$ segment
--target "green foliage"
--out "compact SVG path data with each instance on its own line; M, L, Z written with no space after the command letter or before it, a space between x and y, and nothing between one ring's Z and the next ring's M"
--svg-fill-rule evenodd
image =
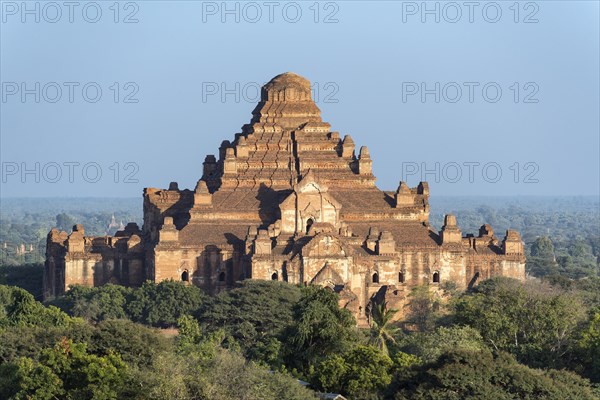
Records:
M206 301L197 315L207 332L223 329L240 344L244 354L251 359L263 362L275 367L283 365L281 336L285 329L292 324L294 316L294 307L301 297L302 293L300 288L283 282L271 281L255 281L249 280L242 283L241 287L220 294Z
M540 236L532 244L530 250L530 254L527 260L527 267L530 273L537 276L555 275L559 273L559 266L556 261L556 257L554 247L550 238L546 236Z
M543 282L548 284L554 288L559 292L565 292L578 298L581 302L586 310L591 310L592 314L596 310L600 310L600 277L593 277L574 280L558 275L550 276L544 278Z
M157 284L152 282L146 282L138 289L133 291L130 296L125 310L133 321L138 322L157 327L168 327L175 326L179 318L184 315L189 315L195 313L206 299L206 295L198 288L184 283L168 280Z
M293 322L286 331L284 338L286 345L286 364L306 372L310 364L330 354L340 353L347 349L354 339L356 341L355 320L349 311L338 306L338 296L330 290L317 286L309 286L302 289L302 297L294 307L293 312Z
M173 341L154 329L148 328L127 320L104 319L123 308L121 290L115 287L93 289L77 288L63 305L83 304L87 301L100 305L89 320L100 320L93 325L78 318L70 318L54 307L45 307L20 288L0 287L4 323L0 331L0 399L139 399L222 399L239 398L273 400L278 399L308 399L315 398L313 393L284 372L273 372L245 359L235 348L235 340L223 329L205 333L195 319L186 315L178 316L180 334L173 347ZM149 299L144 308L149 309L183 299L188 311L197 309L198 302L189 301L184 292L199 293L198 289L167 282L161 285L149 285L143 293L149 297L158 294L152 303ZM54 326L57 318L47 318L56 312L68 319L64 325ZM228 341L230 349L223 348L222 344ZM127 295L126 308L132 296ZM169 317L178 314L171 311Z
M41 363L51 368L63 382L63 387L69 397L80 399L116 399L120 389L124 383L124 377L127 367L118 354L110 353L105 356L98 356L88 353L84 343L75 344L68 340L64 340L52 349L48 349L42 352Z
M519 364L509 355L504 353L494 356L489 349L478 351L452 351L443 355L435 362L419 367L413 375L403 377L396 382L395 399L443 400L484 399L589 399L596 398L588 381L572 373L564 371L550 371L546 372L535 370Z
M588 374L595 382L600 381L600 312L595 312L590 319L581 334L581 337L577 344L583 361L589 367Z
M315 399L314 394L285 373L271 372L255 363L247 361L240 353L220 347L225 335L223 331L204 336L199 335L199 325L190 317L182 317L179 322L185 337L179 340L179 354L168 353L155 357L147 374L140 378L147 392L147 399L207 399L224 400L236 398L273 400L280 399Z
M312 378L313 383L321 390L331 392L338 392L349 395L356 399L365 398L386 388L393 381L391 372L393 364L392 360L380 350L371 346L363 346L359 345L341 356L333 354L325 358L318 366Z
M401 351L397 351L393 357L394 370L397 372L403 372L407 369L416 365L420 364L421 362L420 358L412 354L405 353Z
M10 286L0 285L0 327L11 326L31 326L35 325L52 326L64 326L70 322L70 317L55 307L45 307L34 299L33 295L23 289Z
M146 283L138 290L111 285L95 288L75 287L55 302L71 315L36 301L32 295L16 287L0 286L0 398L15 399L230 399L311 399L315 394L300 385L287 371L310 381L314 389L343 393L353 399L538 399L584 399L600 397L580 374L598 382L600 375L600 278L570 279L553 274L540 281L520 282L504 278L489 279L465 294L445 286L444 298L452 296L450 313L439 319L441 302L428 287L416 287L409 296L407 331L401 334L392 319L396 310L389 310L384 302L370 308L370 327L359 337L352 314L338 306L339 297L332 291L317 286L299 287L280 282L247 281L237 288L208 299L199 289L179 282ZM551 243L541 239L534 251L537 257L547 257ZM568 253L571 258L581 257L591 250L583 243ZM169 327L176 325L178 329L158 330L148 326ZM560 371L547 368L567 368Z
M202 370L203 374L195 381L189 381L189 392L192 398L196 396L202 399L227 400L242 397L248 399L258 398L267 400L286 399L295 400L314 399L315 397L310 391L302 387L297 381L285 374L276 372L271 373L266 369L260 367L252 362L248 362L239 354L216 347L215 356L206 361L201 361L198 365L192 357L191 366Z
M388 343L396 344L395 336L400 329L392 324L392 319L397 312L397 310L389 310L387 307L387 302L383 302L374 304L371 310L371 323L369 343L370 344L378 348L384 352L384 354L389 355Z
M468 326L455 326L445 327L441 326L432 331L423 333L416 333L406 336L399 344L400 349L405 352L415 356L421 361L425 363L435 362L440 356L453 350L470 351L478 351L484 349L486 346L478 330Z
M17 362L2 365L4 379L0 380L0 394L4 398L24 399L29 398L48 399L55 398L78 399L117 399L120 390L124 384L124 375L127 369L126 365L116 353L101 357L87 353L85 344L75 344L69 340L65 339L52 348L46 349L42 351L39 361L21 357Z
M0 285L16 286L24 289L33 295L35 299L42 300L43 276L44 265L40 263L35 263L33 264L28 264L12 266L6 265L0 265Z
M74 319L65 326L49 326L45 325L37 326L11 326L0 329L0 363L12 362L21 357L38 358L43 349L51 347L64 337L75 342L89 342L94 332L95 328L82 320Z
M157 284L148 283L136 290L110 285L99 288L75 287L57 303L70 313L87 319L69 317L55 307L45 307L20 288L0 286L0 398L47 399L124 398L142 400L159 398L180 399L227 399L242 395L249 399L311 399L314 395L287 374L287 369L307 378L319 390L341 392L353 399L407 398L411 399L494 398L502 399L525 398L594 398L588 382L569 371L531 370L502 351L509 351L528 366L566 368L597 380L600 343L600 279L569 280L552 277L545 283L521 282L498 278L485 281L469 293L455 295L451 314L444 320L437 318L437 302L427 287L415 288L407 308L414 324L424 331L400 334L391 319L394 314L384 302L371 308L371 326L363 340L373 345L362 345L350 312L339 308L336 293L316 286L302 288L279 282L245 282L241 287L208 300L197 288L170 281ZM156 330L122 318L133 318L148 325L171 326L176 321L179 333L174 340ZM265 364L281 372L269 372ZM444 321L455 325L435 326Z
M6 398L10 398L16 400L49 400L58 398L64 394L61 380L52 370L52 369L29 358L20 358L15 363L4 364L0 365L0 394Z
M344 357L336 354L332 354L323 360L318 366L312 377L313 384L321 390L329 392L342 392L344 389L345 380L348 373L348 365Z
M571 351L570 347L578 326L585 317L582 304L579 298L569 293L560 291L542 283L532 283L524 284L508 278L494 278L483 283L473 292L460 297L455 303L456 319L457 323L471 326L479 330L484 340L496 350L502 350L510 352L522 362L535 367L562 367L566 361L565 356Z
M185 315L179 318L177 322L179 333L177 340L178 347L181 349L186 349L200 342L202 338L202 331L198 322L193 317Z
M346 376L346 383L347 393L355 398L365 397L368 393L381 390L391 383L392 377L390 373L390 369L393 364L389 357L380 351L370 346L358 346L351 351L346 358L348 366L348 373Z
M165 337L155 330L132 322L128 320L105 320L97 325L89 341L89 351L94 354L101 355L108 355L112 353L117 353L121 355L122 359L131 365L140 366L145 366L150 365L153 358L158 354L170 350L170 343Z
M537 238L531 246L531 256L536 257L541 257L547 259L553 259L555 256L554 251L554 247L549 237L543 236Z
M98 322L107 319L118 319L127 317L125 309L127 298L133 290L119 285L108 284L100 287L72 286L68 292L58 302L63 309L71 315L83 318L89 321Z
M422 286L417 286L412 288L410 293L406 311L407 315L405 321L406 323L414 326L417 330L422 332L432 329L436 320L439 316L437 312L439 309L439 300L435 298L433 293L427 285Z
M128 318L134 321L157 327L167 327L174 326L180 316L195 313L208 298L199 288L170 280L158 283L146 282L140 288L132 289L117 285L108 284L100 287L73 286L63 297L53 301L71 315L83 318L89 321L98 322L108 319L121 319Z

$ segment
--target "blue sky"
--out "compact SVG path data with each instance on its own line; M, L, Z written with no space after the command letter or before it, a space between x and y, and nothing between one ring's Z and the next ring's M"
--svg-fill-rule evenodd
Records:
M358 146L369 146L379 187L393 191L402 177L414 186L423 178L429 181L432 195L598 195L600 189L599 64L599 2L586 1L491 2L476 2L471 10L464 3L428 2L424 13L421 2L363 1L321 2L226 2L219 2L179 1L94 2L77 2L72 10L60 3L27 2L28 13L19 2L2 2L1 38L1 130L2 196L138 196L144 187L167 187L170 181L178 181L181 187L193 188L201 173L205 154L215 154L222 140L231 139L248 120L256 102L256 88L278 74L290 70L312 80L323 119L331 123L333 130L352 135Z

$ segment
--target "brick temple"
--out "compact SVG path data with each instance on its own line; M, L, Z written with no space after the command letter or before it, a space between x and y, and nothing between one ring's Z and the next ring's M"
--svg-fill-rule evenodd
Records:
M44 282L45 298L60 295L72 285L98 286L108 283L137 286L146 280L159 281L170 279L188 282L212 294L231 288L244 279L280 280L295 284L319 284L340 294L340 306L350 309L360 323L365 323L372 298L385 299L391 308L401 309L414 285L430 285L435 291L448 280L463 289L494 275L525 279L524 246L519 234L509 229L500 242L489 225L482 225L477 235L463 235L453 215L446 215L443 227L438 232L429 225L429 186L425 181L412 188L401 182L395 191L383 191L376 186L372 160L366 145L358 149L349 134L342 137L320 118L320 110L312 99L309 81L291 72L275 77L262 88L261 100L252 113L252 120L231 141L223 140L217 155L206 156L201 177L194 189L180 189L174 181L167 189L145 188L143 196L143 227L132 222L113 236L90 237L79 224L69 233L52 229L48 235Z

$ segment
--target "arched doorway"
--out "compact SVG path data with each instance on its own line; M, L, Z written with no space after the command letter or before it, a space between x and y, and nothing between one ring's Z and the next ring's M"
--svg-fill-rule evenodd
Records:
M398 275L398 279L399 283L404 283L405 281L405 279L404 272L400 271Z
M372 283L379 283L379 278L378 273L374 273L372 276Z
M433 273L433 283L440 283L440 275L438 271L437 271Z
M218 277L219 282L225 282L225 278L226 278L225 272L221 272Z
M271 278L273 281L277 281L278 279L278 273L276 272L274 272L271 277Z
M189 282L189 272L186 270L185 269L181 275L181 280L184 282Z

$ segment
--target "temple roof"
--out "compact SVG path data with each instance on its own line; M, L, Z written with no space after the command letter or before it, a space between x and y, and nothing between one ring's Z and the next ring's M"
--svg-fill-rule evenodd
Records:
M355 149L355 143L349 135L342 137L321 119L320 111L312 97L310 81L294 73L288 72L276 76L263 86L260 101L252 113L252 119L232 141L224 140L219 150L219 158L207 156L202 177L194 191L187 194L182 190L162 191L150 190L149 204L162 204L161 210L171 206L170 214L191 212L188 226L183 227L180 237L182 243L194 243L199 241L230 242L232 237L242 238L248 226L258 226L264 229L281 218L280 208L286 198L291 199L284 207L294 207L292 193L297 192L310 183L318 186L343 221L360 236L367 233L372 225L390 231L399 243L435 244L437 240L422 223L428 220L428 194L406 187L402 192L402 204L398 206L395 192L385 192L376 187L371 158L367 146L362 146L358 158Z

